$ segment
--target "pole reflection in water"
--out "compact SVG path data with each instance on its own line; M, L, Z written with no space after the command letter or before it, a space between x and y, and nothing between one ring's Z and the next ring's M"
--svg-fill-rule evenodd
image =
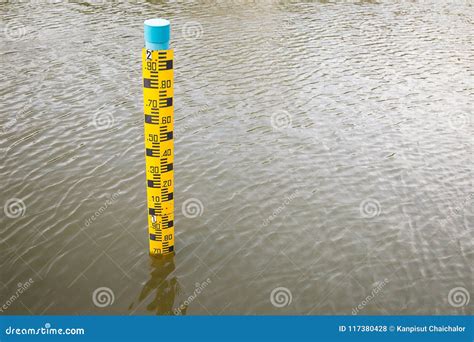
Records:
M150 274L151 278L144 285L138 298L137 306L141 306L139 305L148 298L152 298L151 302L146 305L146 310L161 315L174 315L174 311L173 311L175 299L180 290L180 285L174 273L175 265L174 255L170 254L171 255L155 256L150 256ZM133 310L134 306L134 302L130 305L129 310Z

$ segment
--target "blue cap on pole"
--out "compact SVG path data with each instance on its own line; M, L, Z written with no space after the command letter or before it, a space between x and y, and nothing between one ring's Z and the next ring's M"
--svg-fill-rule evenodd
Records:
M169 49L170 31L170 22L165 19L158 18L154 19L149 19L144 22L144 29L145 45L146 49L155 50L165 50Z

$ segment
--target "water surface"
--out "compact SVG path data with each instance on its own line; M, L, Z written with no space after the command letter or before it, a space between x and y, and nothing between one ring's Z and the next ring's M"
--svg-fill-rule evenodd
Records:
M0 284L3 303L31 278L32 285L7 307L6 314L349 314L364 301L360 314L473 314L472 303L455 308L447 298L451 289L461 287L473 294L473 158L472 141L473 75L473 4L467 1L361 2L212 2L190 3L165 1L119 3L97 2L0 3L1 29L0 59L1 63L1 205L18 204L21 212L1 213ZM142 22L157 15L172 20L172 46L175 51L175 153L176 257L156 259L148 257L141 76ZM102 286L110 289L115 299L103 308L93 303L93 293ZM197 215L184 215L181 206L190 199L199 204ZM271 300L281 286L282 304Z

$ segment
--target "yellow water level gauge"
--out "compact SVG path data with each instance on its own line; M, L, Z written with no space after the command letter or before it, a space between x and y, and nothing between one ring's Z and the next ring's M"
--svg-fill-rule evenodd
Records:
M172 253L174 249L174 173L173 169L174 157L173 130L174 121L173 108L173 50L169 50L169 21L162 19L152 19L145 21L145 40L146 46L142 52L143 93L144 99L144 126L148 217L149 239L150 253L156 255Z

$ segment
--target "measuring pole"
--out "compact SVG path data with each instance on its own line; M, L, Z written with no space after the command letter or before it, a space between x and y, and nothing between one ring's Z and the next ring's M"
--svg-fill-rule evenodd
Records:
M149 240L150 254L157 255L173 253L174 249L174 186L173 167L174 157L173 134L174 117L173 112L173 50L169 50L170 28L170 21L163 19L149 19L144 22L145 47L142 52L143 92L144 98L144 111L145 121L144 125L147 193Z

